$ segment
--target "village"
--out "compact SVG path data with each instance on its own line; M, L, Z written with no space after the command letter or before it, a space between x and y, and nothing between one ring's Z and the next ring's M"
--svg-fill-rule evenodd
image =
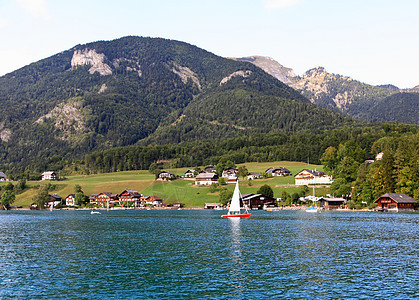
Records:
M164 199L154 195L144 195L134 189L125 189L120 193L115 193L104 191L86 196L82 199L77 199L77 194L73 193L63 196L55 193L49 194L49 200L45 202L44 207L40 207L35 203L31 204L30 209L74 209L83 207L87 208L108 209L179 209L184 208L184 203L178 202L164 203ZM247 193L241 195L241 205L256 210L305 209L305 207L314 204L321 210L348 210L347 199L343 197L336 197L331 195L315 197L314 186L330 186L334 180L322 171L314 169L303 169L294 175L295 186L313 187L313 194L299 198L300 205L286 206L280 204L282 199L260 193ZM196 186L214 186L235 184L239 179L239 169L235 167L228 167L223 170L221 176L217 176L216 165L209 165L201 170L188 169L183 175L177 176L171 172L162 170L156 173L156 181L166 182L176 180L185 180L190 181ZM386 193L374 201L374 210L383 211L413 211L416 203L414 199L402 193ZM265 178L292 176L291 171L284 167L269 167L263 173L251 172L246 171L242 176L244 181L255 181ZM205 202L202 208L219 210L224 209L227 204L219 202ZM42 172L41 181L55 181L59 179L55 171ZM7 175L0 171L0 181L8 181Z

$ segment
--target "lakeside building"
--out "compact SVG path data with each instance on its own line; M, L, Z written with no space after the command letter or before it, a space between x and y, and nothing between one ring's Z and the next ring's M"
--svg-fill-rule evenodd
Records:
M48 171L43 173L42 174L42 179L40 180L56 180L56 173L53 171Z
M48 206L52 206L51 205L54 207L62 203L62 197L60 195L56 194L49 195L50 199L49 198Z
M202 173L198 174L195 178L195 185L211 185L214 183L218 183L218 176L216 173L212 173L206 172L207 173Z
M414 207L417 202L416 200L409 196L403 193L386 193L378 198L373 202L378 204L377 208L378 210L389 211L414 211Z
M212 203L205 203L205 204L204 208L207 209L220 209L222 208L222 204L221 203L217 203L216 202Z
M326 175L324 172L316 170L308 169L303 169L302 171L298 172L295 176L295 185L312 185L321 184L328 185L332 184L333 181L331 177Z
M325 210L333 210L342 209L346 207L346 203L347 201L343 198L332 198L322 197L318 200L321 208L322 208Z
M108 204L112 204L113 205L117 200L119 195L108 192L102 192L100 193L95 195L91 195L91 197L89 197L90 201L90 204L96 205L100 205L102 207L107 207Z
M240 200L240 206L243 207L247 207L253 210L257 210L262 209L267 206L270 206L275 204L275 198L269 197L262 194L242 194ZM229 202L229 204L231 200L230 198Z
M163 204L163 200L160 198L156 196L150 196L146 198L146 200L145 204L148 205L152 205L157 207L161 207Z
M70 194L65 198L66 202L66 206L75 206L75 194Z
M126 203L128 207L128 203L134 204L134 207L138 207L137 206L140 202L140 198L143 196L138 191L134 190L127 190L129 189L125 190L121 193L118 196L119 203L123 206L125 202Z

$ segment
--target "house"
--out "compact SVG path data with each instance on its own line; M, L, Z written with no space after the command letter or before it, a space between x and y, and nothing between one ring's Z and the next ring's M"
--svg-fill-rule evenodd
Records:
M238 179L237 175L238 169L233 167L230 167L222 172L222 178L224 178L226 179L226 183L236 183L236 182Z
M262 209L266 206L271 205L275 205L275 198L269 197L262 194L245 194L241 196L241 206L246 206L251 209Z
M148 198L147 196L146 204L149 205L158 206L162 206L162 204L163 200L160 198L156 196L149 196Z
M162 171L158 176L157 180L167 181L170 180L176 179L176 177L173 173L165 171Z
M247 179L249 180L253 180L262 178L263 176L262 177L261 173L249 172L248 176L247 174Z
M176 209L182 208L183 207L183 203L177 202L176 203L172 203L170 206Z
M98 205L102 207L106 207L111 204L113 204L112 205L116 203L118 199L118 195L110 193L111 192L102 192L93 197L89 197L90 201L90 204L94 205Z
M75 198L75 194L70 194L65 198L66 202L66 206L74 206L76 205Z
M298 172L295 176L295 185L300 185L319 184L330 185L333 181L331 177L326 175L324 172L316 170L308 169L303 169L302 171Z
M220 203L205 203L205 204L204 208L207 209L220 209L222 208L222 204Z
M2 172L0 172L0 181L8 181L8 179L6 175Z
M272 174L272 176L287 176L291 175L291 171L284 167L280 167L276 168L270 167L264 172L268 174Z
M56 180L56 173L52 171L49 171L42 173L42 180Z
M409 196L403 193L386 193L373 202L378 204L377 208L378 210L387 211L414 211L414 207L417 202L416 200Z
M98 194L91 194L89 197L89 203L92 203L92 201L95 201L96 197Z
M54 207L62 203L62 197L57 194L53 194L48 196L50 197L48 204L49 208L52 205Z
M185 174L184 174L180 177L187 178L193 178L195 175L195 171L194 169L190 169L186 171Z
M382 160L384 154L385 153L381 152L377 154L375 158L376 161L378 161Z
M218 175L215 173L211 173L207 172L209 173L201 173L196 176L195 181L195 185L211 185L214 183L218 183Z
M237 177L237 175L238 169L233 167L231 167L227 169L222 172L222 177L226 178L233 177L231 176Z
M149 197L150 196L146 196L142 195L139 200L139 206L144 207L146 206L147 200Z
M128 203L130 203L134 205L134 207L137 207L138 204L140 204L140 199L142 195L135 190L125 190L120 194L118 195L119 201L122 206L124 202L125 203L126 203L128 207Z
M321 197L318 201L319 201L319 206L325 210L335 210L343 208L345 208L346 202L347 201L343 198L334 198L330 197L330 198L325 197Z
M204 169L205 172L214 173L216 172L216 166L214 165L207 165Z

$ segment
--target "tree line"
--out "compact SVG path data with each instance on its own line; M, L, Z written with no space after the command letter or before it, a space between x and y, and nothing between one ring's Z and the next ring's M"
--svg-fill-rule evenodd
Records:
M371 205L374 200L385 193L403 193L409 195L415 199L419 199L419 134L410 132L397 136L385 136L378 139L368 148L363 148L357 143L352 140L341 143L337 147L331 146L326 149L322 156L321 161L328 173L332 175L335 179L331 187L331 191L337 195L342 196L351 200L350 205L364 206ZM372 155L372 158L367 160L368 154Z

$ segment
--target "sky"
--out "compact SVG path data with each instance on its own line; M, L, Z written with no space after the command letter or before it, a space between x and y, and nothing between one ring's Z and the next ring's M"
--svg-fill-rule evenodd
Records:
M110 40L130 35L167 38L190 43L222 57L240 57L258 55L271 57L284 66L292 68L298 76L312 68L321 66L331 73L344 75L369 84L393 84L401 88L409 88L419 85L419 0L219 0L117 0L0 0L0 76L42 59L71 48L76 45L102 40Z

